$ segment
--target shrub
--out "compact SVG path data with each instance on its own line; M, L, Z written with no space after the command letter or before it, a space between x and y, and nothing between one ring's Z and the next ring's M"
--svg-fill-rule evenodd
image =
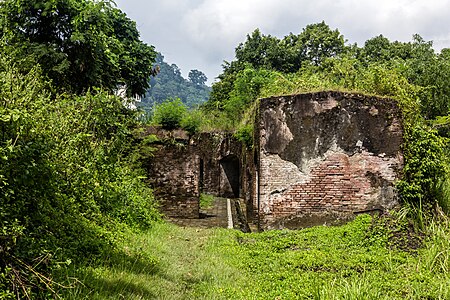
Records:
M238 128L234 134L235 139L236 138L243 143L246 147L250 149L253 145L253 129L254 125L252 124L245 124L247 125L242 125Z
M163 129L172 130L181 127L181 123L183 119L187 112L187 107L182 103L181 99L177 98L171 98L173 99L168 99L162 103L156 106L154 110L153 121L156 124L161 125Z
M125 108L121 99L97 90L84 96L67 95L63 96L56 95L50 96L49 89L36 70L24 75L18 72L5 59L0 58L0 166L0 291L0 298L15 294L16 298L50 298L53 285L50 274L66 262L73 261L77 263L94 257L107 249L114 249L121 228L130 227L138 228L148 227L160 216L156 211L151 190L143 183L141 173L128 167L123 159L129 148L131 131L136 122L134 112Z
M403 201L418 205L424 208L431 208L439 197L440 182L445 176L447 167L445 161L445 156L444 152L445 144L442 138L438 136L436 131L425 128L424 125L415 125L408 129L405 134L406 142L404 153L405 157L405 165L403 171L403 179L399 182L397 186Z
M203 115L201 111L199 110L192 110L185 114L181 121L181 127L187 131L190 135L197 133L202 125L203 121Z

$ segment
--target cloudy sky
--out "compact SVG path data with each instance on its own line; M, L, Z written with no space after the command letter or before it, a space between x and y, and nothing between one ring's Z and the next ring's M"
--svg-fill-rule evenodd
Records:
M382 34L391 40L410 41L413 34L418 33L426 40L433 40L435 49L450 48L450 0L378 0L374 1L364 0L115 0L117 6L136 22L142 38L147 43L155 46L157 51L162 52L167 62L178 64L185 78L190 69L199 69L207 75L210 83L222 71L221 65L224 60L233 60L235 47L245 40L247 34L258 28L264 33L282 37L291 32L297 34L308 24L324 21L333 29L338 29L350 43L364 44L367 39Z

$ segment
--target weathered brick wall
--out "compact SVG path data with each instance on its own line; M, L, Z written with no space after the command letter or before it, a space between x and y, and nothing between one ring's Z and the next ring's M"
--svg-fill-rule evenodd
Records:
M315 93L265 99L261 100L258 136L259 156L259 214L261 228L298 227L327 223L349 218L356 213L388 210L397 204L394 186L402 166L402 154L400 150L402 139L401 113L393 100L336 92Z
M177 143L179 144L166 144L154 145L155 149L154 154L148 165L148 171L150 184L154 189L155 196L160 202L162 212L171 217L194 218L199 218L199 166L200 160L198 156L189 144Z
M247 179L243 171L246 166L243 162L245 153L240 142L233 138L231 133L203 133L190 137L184 131L167 131L153 127L147 129L146 135L154 134L158 138L152 145L155 149L152 157L146 164L150 184L154 189L155 196L159 200L162 212L169 217L192 218L199 218L199 197L202 192L222 197L237 197L247 194L246 189L247 184L243 183Z
M336 92L317 93L262 99L260 106L260 114L256 121L254 150L247 149L228 133L204 133L190 137L183 131L168 132L153 128L147 133L156 135L160 138L153 146L157 149L147 166L151 185L155 190L156 197L160 199L162 211L168 216L199 218L199 197L202 192L224 197L240 197L245 199L248 220L257 221L262 229L288 227L294 228L345 220L358 213L388 210L397 204L394 186L402 167L402 154L400 150L402 138L401 113L393 100Z
M240 186L240 180L239 176L241 172L242 164L242 145L240 142L233 138L232 134L226 133L210 132L212 133L202 133L194 136L191 142L196 152L202 160L203 164L203 176L201 184L202 192L218 196L227 197L232 197L239 196L241 192L240 190L236 191L233 188L226 167L229 166L230 161L237 161L237 169L231 171L237 171L239 184Z

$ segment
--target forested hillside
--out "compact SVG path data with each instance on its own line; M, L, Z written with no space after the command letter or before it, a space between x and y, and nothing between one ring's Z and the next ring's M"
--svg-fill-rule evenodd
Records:
M166 100L178 98L189 108L196 108L208 100L210 91L210 87L206 85L207 78L204 73L198 70L191 70L188 75L188 79L185 79L181 74L181 72L177 65L173 64L170 65L164 61L164 56L158 52L154 68L157 68L158 72L155 76L150 78L150 86L138 106L151 113L156 104L160 104Z

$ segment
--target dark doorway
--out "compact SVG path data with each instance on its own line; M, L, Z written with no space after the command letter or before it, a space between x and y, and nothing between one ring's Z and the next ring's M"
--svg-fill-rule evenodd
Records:
M221 187L222 193L224 197L231 197L238 198L240 193L240 163L238 157L234 155L230 155L220 160L220 164L222 168L223 172L225 178L221 181Z

